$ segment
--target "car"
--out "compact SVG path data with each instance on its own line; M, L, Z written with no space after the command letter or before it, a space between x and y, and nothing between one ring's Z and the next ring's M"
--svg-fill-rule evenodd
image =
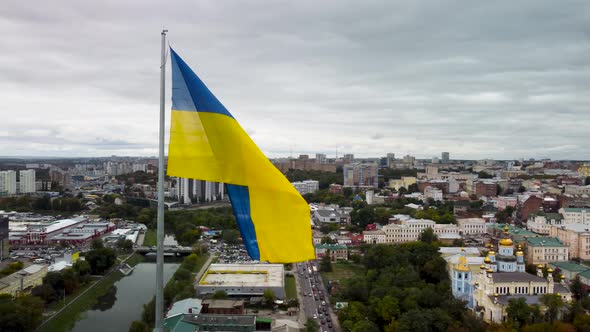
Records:
M328 327L331 328L332 328L332 323L330 322L328 322Z
M327 302L323 301L320 303L324 306L327 304L325 303Z
M317 319L317 314L313 314L313 319Z

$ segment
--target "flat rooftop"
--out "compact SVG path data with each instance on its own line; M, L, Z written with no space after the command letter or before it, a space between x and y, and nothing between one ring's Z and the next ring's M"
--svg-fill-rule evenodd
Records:
M284 272L284 268L282 264L211 264L209 268L199 282L199 286L225 286L248 287L283 287Z

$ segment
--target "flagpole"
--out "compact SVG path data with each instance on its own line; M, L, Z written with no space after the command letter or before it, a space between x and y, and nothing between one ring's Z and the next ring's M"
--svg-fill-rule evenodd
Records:
M156 278L155 324L155 331L159 332L163 332L164 315L163 314L164 307L163 298L163 269L164 257L163 252L164 230L164 144L165 138L164 134L165 128L165 82L166 48L166 36L167 30L162 30L161 35L161 44L160 99L159 143L158 185L158 199L157 222L157 255Z

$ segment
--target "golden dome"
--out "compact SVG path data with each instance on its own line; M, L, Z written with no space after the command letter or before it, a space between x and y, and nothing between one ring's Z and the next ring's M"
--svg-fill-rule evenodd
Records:
M519 256L523 256L524 255L523 251L520 250L516 252L516 255Z
M485 263L490 263L491 261L491 259L489 257L485 257L484 260Z
M482 264L481 266L480 264L480 269L484 270L485 268L486 270L486 266Z
M543 267L543 265L542 264L538 264L537 267L538 269L542 269Z
M461 256L459 259L457 264L455 268L456 270L464 272L468 272L469 270L469 266L467 260L465 256Z
M507 234L508 234L509 230L509 227L507 223L504 228L504 233Z
M553 271L552 267L551 269L550 267L547 271L548 273L552 273Z
M488 256L492 256L495 255L495 251L494 250L490 250L488 253Z
M494 293L494 297L498 297L498 293Z
M513 245L513 241L512 240L508 238L505 238L500 241L500 245L505 246L511 246Z
M564 275L560 275L560 279L565 279L565 276Z
M491 273L493 273L493 271L490 267L489 270L488 268L486 272Z

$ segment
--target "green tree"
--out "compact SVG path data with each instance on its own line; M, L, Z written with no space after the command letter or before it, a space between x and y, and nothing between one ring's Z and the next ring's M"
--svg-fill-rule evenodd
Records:
M585 287L580 280L579 276L577 274L576 276L572 281L570 287L570 289L574 298L579 301L586 297L587 297L588 293Z
M308 319L305 324L305 331L308 332L318 332L320 328L320 327L316 320L312 319Z
M212 297L214 299L227 299L228 297L228 293L222 290L219 290L215 292Z
M409 184L407 192L410 193L415 193L420 191L417 183L414 183L410 185Z
M419 237L419 241L429 244L431 244L437 241L438 241L438 239L432 228L428 227L423 231L422 232Z
M560 296L556 294L545 294L541 296L540 300L547 309L545 314L549 322L554 322L558 317L560 311L565 305Z
M330 250L326 250L326 252L322 258L320 262L319 267L322 272L332 272L333 268L332 269L331 255Z
M227 229L229 230L224 230L222 236L224 241L229 244L238 244L240 241L240 235L239 231L232 229Z
M374 323L368 320L361 320L356 323L352 329L352 332L380 332L379 327Z
M522 327L530 321L531 317L531 309L524 298L519 298L517 299L510 299L506 311L509 319L513 321L517 326Z
M265 290L263 293L263 297L267 305L269 305L269 306L273 304L276 298L275 294L274 293L271 289L265 289Z
M89 251L86 255L86 260L89 264L91 269L92 274L104 274L109 268L113 266L116 260L116 256L114 251L109 248L101 248Z
M141 321L133 321L129 329L129 332L150 332L150 328L149 327L145 322Z
M575 327L578 331L590 331L590 315L584 314L580 315L578 315L574 317L573 323Z
M91 244L91 248L94 249L100 249L104 248L104 243L102 239L100 238L96 238L92 240Z

